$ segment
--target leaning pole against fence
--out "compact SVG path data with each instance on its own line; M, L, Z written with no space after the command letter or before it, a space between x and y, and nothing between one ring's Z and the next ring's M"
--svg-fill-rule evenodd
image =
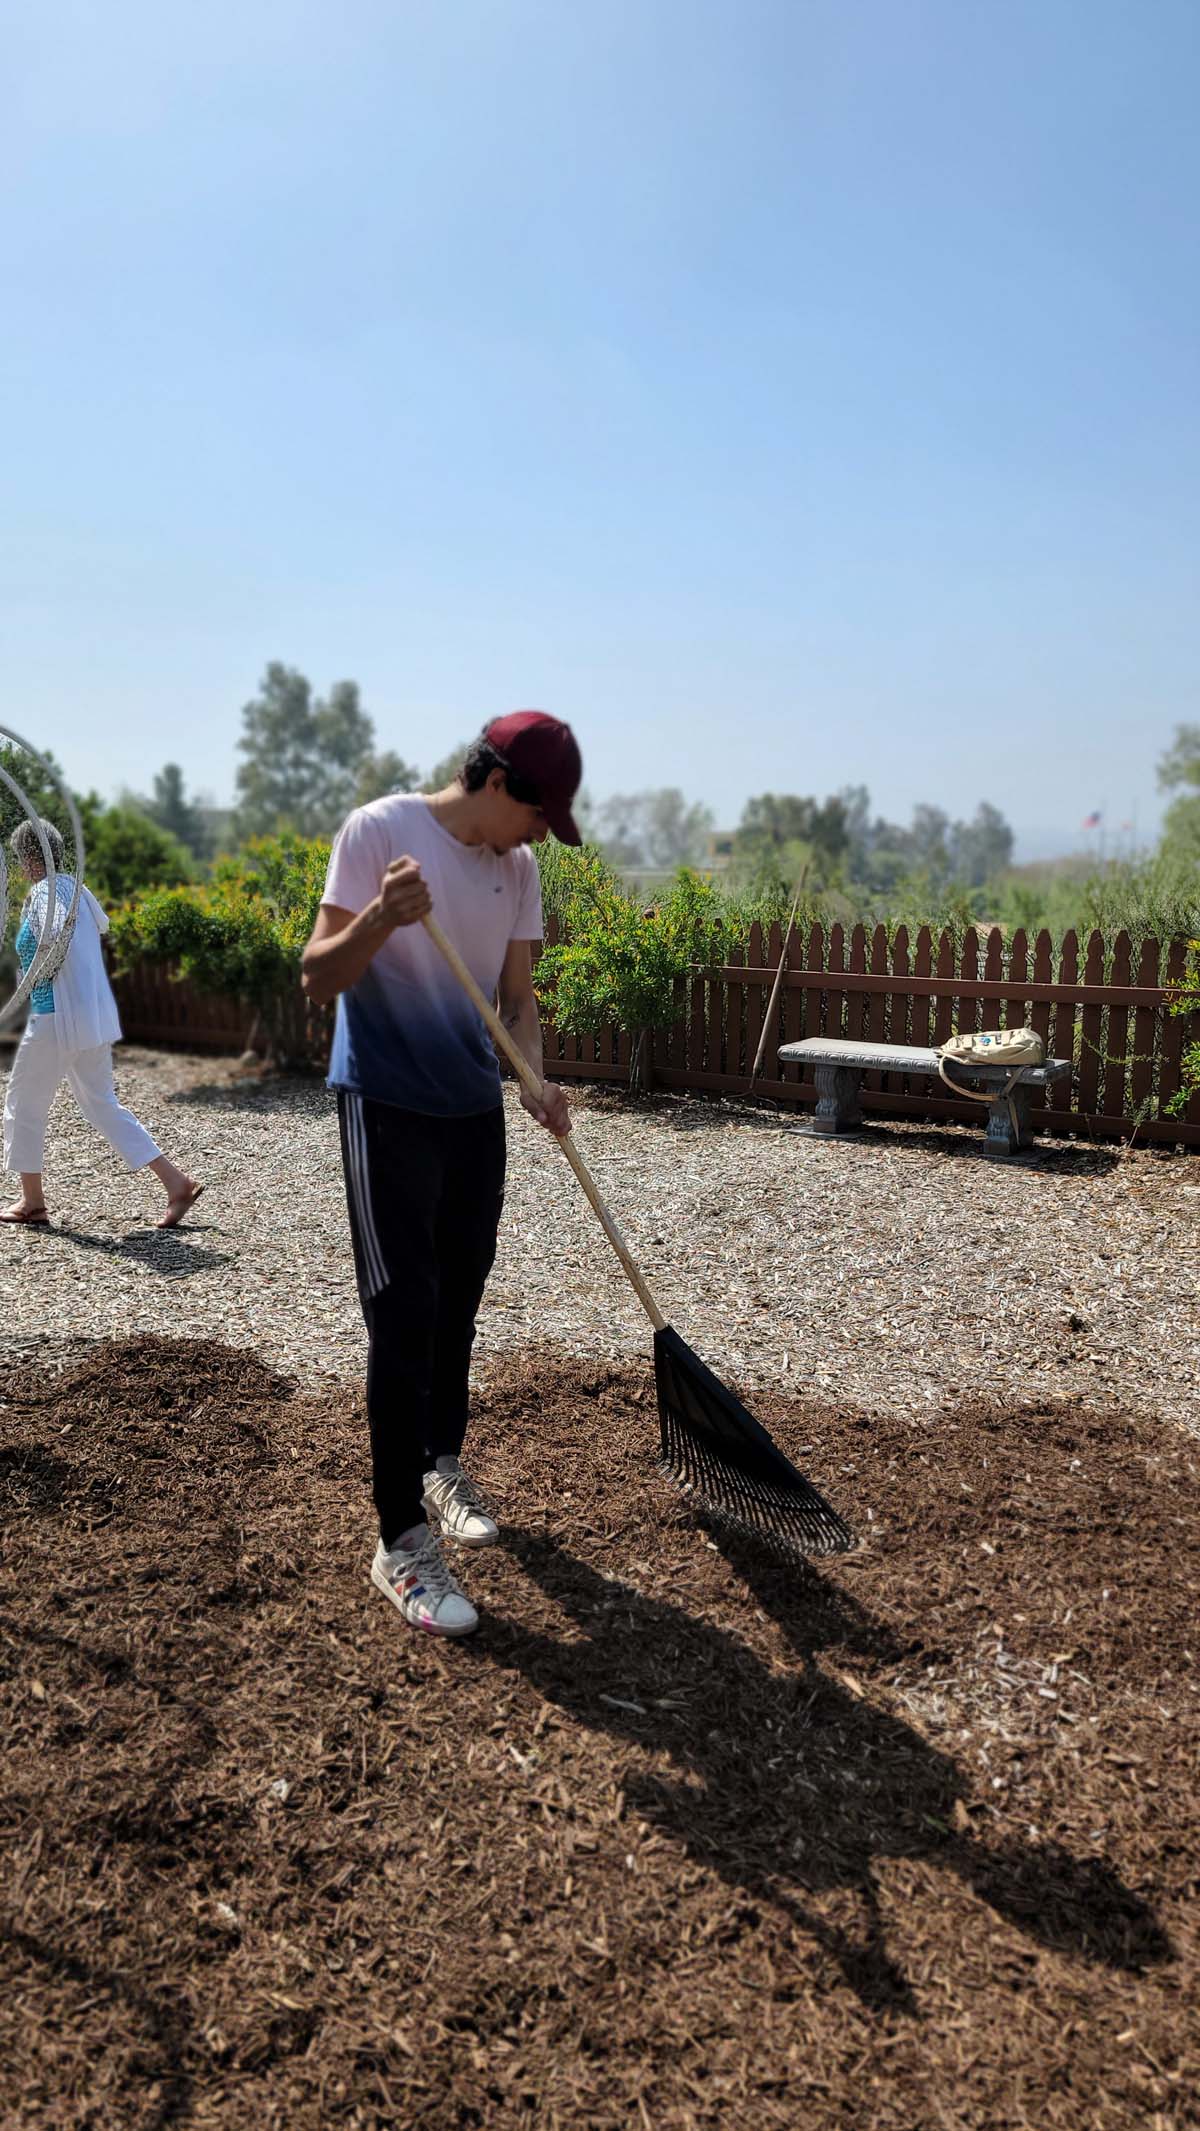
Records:
M35 829L44 865L47 888L46 906L34 959L8 1000L0 1004L0 1028L17 1014L36 986L51 980L64 959L71 940L84 878L85 857L82 824L72 795L54 766L9 728L0 723L0 743L19 748L56 789L63 802L70 826L74 852L74 887L66 912L58 923L57 872L50 844L37 811L17 779L0 762L0 783L10 791ZM5 850L0 841L0 913L7 910L8 878Z

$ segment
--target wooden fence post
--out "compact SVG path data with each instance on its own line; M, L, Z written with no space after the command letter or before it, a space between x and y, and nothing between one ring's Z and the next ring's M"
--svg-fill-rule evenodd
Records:
M1003 977L1002 952L1002 937L998 928L992 927L987 936L985 959L985 982L1000 984ZM999 1028L1001 1024L1001 1001L999 997L985 999L982 1003L982 1028L986 1030Z
M1101 1008L1093 1004L1085 1004L1082 1010L1079 1046L1078 1105L1082 1117L1089 1122L1099 1114L1099 1083L1102 1054ZM1101 935L1094 931L1089 937L1084 980L1088 985L1102 985L1104 972L1104 943Z
M1107 1026L1103 1038L1104 1060L1102 1115L1123 1120L1125 1113L1125 1085L1127 1065L1129 1011L1127 1007L1114 1006L1107 1010ZM1131 982L1132 945L1128 932L1122 929L1114 942L1112 981L1114 987L1128 987Z
M1065 1084L1055 1089L1052 1100L1054 1108L1074 1113L1076 1105L1077 1066L1075 1060L1075 1002L1061 1001L1055 1006L1052 1056L1072 1061L1072 1071ZM1076 933L1070 929L1063 939L1060 958L1059 981L1063 986L1074 986L1078 981L1078 945Z

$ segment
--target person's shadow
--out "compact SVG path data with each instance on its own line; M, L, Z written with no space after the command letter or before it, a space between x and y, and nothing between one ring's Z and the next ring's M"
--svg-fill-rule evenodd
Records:
M160 1277L178 1278L232 1264L233 1255L193 1241L197 1229L132 1229L119 1237L101 1235L59 1222L52 1229L53 1236L81 1250L133 1262Z
M900 1719L872 1705L868 1691L836 1667L854 1659L897 1662L907 1649L886 1626L814 1572L784 1568L751 1541L733 1541L713 1527L713 1535L760 1605L781 1627L798 1662L787 1676L772 1671L734 1634L697 1619L681 1607L605 1578L544 1534L507 1530L505 1542L524 1572L588 1634L565 1641L493 1617L477 1654L518 1668L543 1696L584 1725L614 1733L676 1764L677 1781L631 1763L622 1780L629 1807L755 1903L781 1908L825 1949L864 2004L877 2011L914 2009L907 1978L888 1950L874 1875L878 1861L899 1856L953 1868L989 1905L1048 1947L1129 1971L1170 1957L1173 1947L1151 1910L1101 1859L1078 1859L1056 1843L989 1842L957 1825L968 1786L953 1760ZM855 1934L828 1920L804 1901L838 1888L858 1894L864 1926Z

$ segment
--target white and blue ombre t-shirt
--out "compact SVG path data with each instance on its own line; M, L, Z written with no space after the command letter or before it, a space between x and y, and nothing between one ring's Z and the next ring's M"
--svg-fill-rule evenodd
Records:
M478 1013L420 923L394 928L357 984L339 996L328 1085L430 1116L474 1115L494 1108L501 1099L499 1069L491 1040ZM499 855L488 846L459 843L436 819L420 795L390 795L351 812L334 842L322 901L357 914L378 894L386 866L403 855L415 858L431 894L434 913L488 998L495 993L509 941L541 939L543 928L539 878L533 853L527 846Z

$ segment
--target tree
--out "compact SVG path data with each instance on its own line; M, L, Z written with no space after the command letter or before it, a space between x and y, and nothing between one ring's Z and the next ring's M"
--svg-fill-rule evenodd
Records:
M325 699L313 697L310 681L297 670L274 661L267 667L258 695L243 707L243 734L237 745L246 759L238 768L237 828L242 836L271 833L285 827L307 837L332 832L357 802L360 790L379 791L398 787L390 779L413 774L397 755L374 756L374 724L362 707L356 682L338 681Z
M636 799L618 794L598 805L595 818L595 842L609 865L619 870L627 870L648 863L642 838Z
M157 886L169 887L189 881L192 876L191 856L184 845L135 807L104 808L93 793L80 805L85 841L85 871L87 882L101 902L113 906Z
M954 880L970 886L984 885L1011 863L1013 833L1002 813L988 802L981 803L971 821L952 822L944 809L929 803L916 803L908 827L879 816L870 819L870 794L865 786L846 787L826 807L838 807L839 852L850 880L883 895L893 894L906 879L925 889L943 890Z
M287 823L304 834L313 829L317 815L323 815L327 780L317 753L317 729L310 682L299 671L271 661L261 682L259 695L243 707L243 734L237 745L246 758L237 770L237 828L242 835L265 833Z
M666 895L650 908L628 893L597 850L558 850L550 862L556 912L564 929L558 941L543 948L534 974L537 993L559 1030L585 1035L612 1025L631 1035L630 1086L636 1092L646 1090L651 1076L650 1048L653 1032L670 1026L676 1015L676 985L700 966L726 961L731 946L740 945L746 931L737 913L709 882L682 868Z
M843 855L845 866L851 878L859 878L865 860L870 834L870 793L865 785L845 786L836 796L841 807L846 839Z
M868 830L860 877L862 884L886 895L894 892L902 880L914 870L910 834L905 828L878 816Z
M29 805L39 817L50 820L65 837L70 855L71 829L60 786L53 780L63 774L53 755L47 751L42 755L47 767L46 772L22 749L9 742L0 742L0 767L21 789ZM5 848L13 831L20 822L29 818L25 806L0 778L0 840Z
M1164 816L1161 848L1166 855L1194 866L1200 865L1200 792L1183 794L1171 803Z
M329 844L320 840L306 841L292 836L257 841L238 857L218 861L211 883L155 890L113 917L110 939L121 969L143 960L157 962L209 992L243 1000L266 1034L268 1057L275 1064L311 1064L323 1048L328 1028L306 1008L300 985L301 958L316 918L328 868Z
M73 794L84 841L84 874L87 883L102 903L112 908L156 885L177 885L192 878L190 852L136 805L108 807L96 792ZM23 750L0 743L0 764L20 786L38 815L53 822L65 839L63 871L75 871L76 855L70 822L60 792L52 780ZM29 815L0 779L0 836L5 844L17 824ZM9 877L8 920L12 923L24 897L27 883L13 871ZM51 755L43 757L52 771L61 774ZM0 939L5 933L5 911L0 907Z
M1159 789L1172 789L1181 786L1200 788L1200 725L1184 723L1176 727L1172 745L1160 759L1157 768Z
M435 765L421 783L420 788L423 793L432 793L445 788L457 778L473 743L465 741L454 748Z
M394 751L386 751L381 754L369 756L359 771L353 804L360 806L395 792L409 793L418 788L419 772Z
M950 832L950 820L945 811L926 802L914 806L909 840L913 868L935 883L942 883L950 872L951 862L947 839Z
M178 764L169 761L154 777L153 795L149 800L138 802L150 819L185 846L199 859L208 856L209 842L206 829L194 805L187 799L182 770Z
M611 864L630 870L642 865L657 870L670 870L703 859L708 835L715 823L711 810L699 803L688 804L679 788L660 788L629 795L619 794L602 803L596 811L596 838Z
M806 864L824 879L836 871L849 843L845 799L837 795L820 802L809 796L766 793L747 801L734 841L735 854L761 866L771 856L780 875L797 876Z
M1190 865L1200 865L1200 793L1186 793L1177 799L1173 799L1162 819L1162 847L1174 859L1181 859Z
M575 796L572 806L572 814L585 844L594 844L596 840L596 808L587 787L581 787Z
M1012 862L1013 832L1002 813L988 802L980 802L972 821L955 823L951 838L951 856L955 878L975 887L994 879Z
M316 699L313 708L313 723L318 761L324 769L331 799L339 804L343 796L352 794L356 780L373 756L374 724L363 709L357 684L348 680L334 683L327 699Z
M675 869L706 856L707 839L716 822L711 809L699 802L689 804L679 788L662 788L644 794L645 837L651 864L658 868Z
M1200 725L1182 723L1176 729L1172 746L1160 759L1158 765L1158 784L1164 790L1184 788L1166 811L1163 822L1162 847L1164 852L1190 865L1200 864Z

